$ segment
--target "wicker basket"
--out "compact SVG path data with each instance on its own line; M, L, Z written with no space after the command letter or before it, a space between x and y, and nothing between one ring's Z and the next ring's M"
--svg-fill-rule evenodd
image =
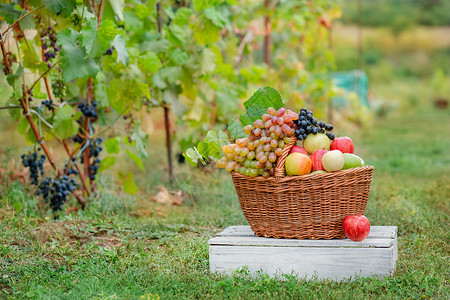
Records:
M342 228L342 221L346 215L364 214L370 190L370 185L374 170L373 166L368 166L339 171L331 173L322 173L284 177L284 165L290 150L295 143L294 141L286 145L278 160L274 177L265 178L261 177L248 177L232 171L232 177L243 213L253 232L258 236L280 238L313 239L331 239L336 238L340 239L345 237Z

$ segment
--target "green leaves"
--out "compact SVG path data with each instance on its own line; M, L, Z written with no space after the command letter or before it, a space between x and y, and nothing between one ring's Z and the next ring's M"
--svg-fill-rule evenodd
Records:
M79 125L76 123L72 117L74 110L71 106L66 105L61 108L57 109L54 117L53 124L53 129L57 136L62 139L69 137L77 133Z
M116 15L119 19L119 20L123 20L124 1L125 0L108 0L109 3L112 9Z
M0 16L4 18L4 19L8 24L12 24L18 19L30 11L26 10L17 10L15 5L13 4L0 4ZM32 13L25 18L19 22L21 29L25 30L26 29L34 29L35 27L34 19Z
M162 66L162 64L160 60L157 55L153 52L149 52L139 57L139 66L141 70L144 70L150 73L156 73Z
M213 50L209 48L205 48L202 53L200 67L201 75L204 75L213 71L214 71L215 68L216 56Z
M61 15L64 17L68 17L74 9L76 5L76 0L43 0L42 2L43 4L51 13Z
M205 159L211 159L215 161L221 157L222 153L221 149L223 145L229 144L229 140L228 136L225 132L221 131L217 134L218 133L212 130L207 133L205 140L200 142L197 147L187 149L183 155L188 163L193 166L197 166L199 161L205 166Z
M229 122L227 129L231 137L232 137L235 139L242 138L247 136L248 135L244 132L243 127L240 123L233 119Z
M65 82L75 79L79 78L83 78L91 76L93 77L98 73L99 69L98 65L91 59L87 58L87 54L84 48L79 45L78 39L80 34L72 29L65 29L58 34L58 41L62 46L61 57L61 65L63 76Z
M129 194L135 194L138 190L133 178L133 174L130 172L124 174L121 172L119 172L119 177L122 182L123 191Z
M129 56L127 52L124 39L119 35L118 35L114 38L113 45L117 54L117 62L121 62L122 64L127 65L128 64Z
M268 107L272 107L277 110L283 106L282 98L278 91L270 87L265 87L259 89L254 93L250 99L243 103L246 109L246 113L240 116L240 121L243 126L251 124L256 120L260 118L262 114L266 113Z

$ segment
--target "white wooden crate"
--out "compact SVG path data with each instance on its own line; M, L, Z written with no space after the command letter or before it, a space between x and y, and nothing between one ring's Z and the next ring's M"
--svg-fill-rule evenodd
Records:
M348 239L316 240L278 239L272 238L256 237L249 226L230 226L209 241L209 256L211 272L231 273L235 270L246 266L252 274L261 271L271 276L283 274L294 274L309 279L313 277L340 280L357 276L365 277L374 276L382 277L391 275L395 270L397 258L397 226L372 226L369 236L363 242L355 242Z

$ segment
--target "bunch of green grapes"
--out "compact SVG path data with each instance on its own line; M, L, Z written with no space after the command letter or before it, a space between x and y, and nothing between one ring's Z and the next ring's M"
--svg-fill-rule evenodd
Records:
M223 146L222 150L225 155L215 163L218 168L225 168L229 173L233 171L251 177L262 176L266 178L270 176L274 176L275 169L278 158L282 153L284 146L292 141L297 125L293 122L299 118L295 112L281 108L278 111L271 107L267 109L267 114L263 114L260 119L254 121L253 125L248 125L244 127L244 132L249 136L236 140L236 143Z

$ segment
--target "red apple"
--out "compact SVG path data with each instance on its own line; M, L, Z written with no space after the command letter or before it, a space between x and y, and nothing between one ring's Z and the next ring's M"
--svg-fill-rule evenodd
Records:
M369 235L370 231L370 223L367 217L363 215L353 215L349 216L346 216L343 221L343 230L346 236L350 239L354 241L361 241L365 239Z
M289 153L293 153L296 152L306 155L308 155L307 151L303 148L297 145L294 145L291 149Z
M354 145L352 140L348 137L338 137L333 140L330 146L330 150L339 150L343 153L354 153Z
M322 159L323 155L329 151L324 149L320 149L315 151L311 154L310 158L312 162L312 172L319 170L325 170L324 166L323 168Z

